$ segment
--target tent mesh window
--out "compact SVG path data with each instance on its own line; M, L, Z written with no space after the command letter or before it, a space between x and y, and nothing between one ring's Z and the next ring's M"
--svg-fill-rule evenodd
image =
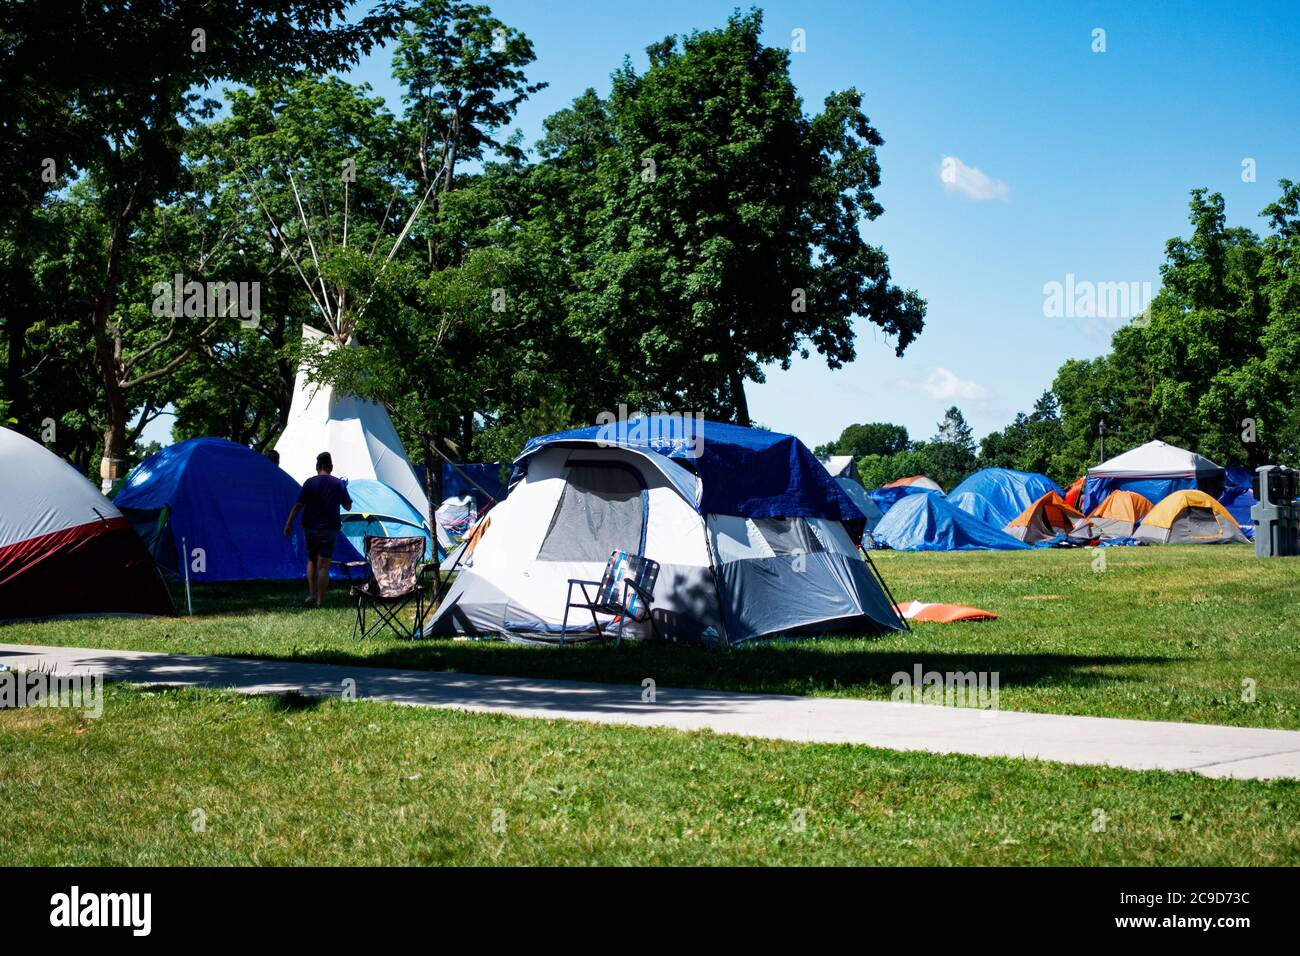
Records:
M1189 507L1183 519L1183 535L1178 535L1176 523L1174 538L1188 541L1207 540L1216 540L1224 535L1223 525L1218 516L1212 509L1201 507Z
M566 483L537 557L540 561L588 561L604 564L613 550L623 550L636 554L640 554L644 528L644 509L641 481L633 470L605 464L571 463L567 469Z
M802 517L779 517L777 518L759 518L751 519L760 534L776 555L820 553L825 549Z

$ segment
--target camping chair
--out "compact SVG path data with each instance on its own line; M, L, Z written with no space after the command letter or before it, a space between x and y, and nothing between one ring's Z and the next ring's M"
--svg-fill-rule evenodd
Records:
M424 537L403 537L391 538L366 535L363 540L369 572L365 584L351 586L349 593L358 600L352 636L366 638L386 626L400 637L414 638L414 628L424 617L424 583L420 574L426 545ZM412 601L416 605L415 625L405 626L399 616ZM366 618L367 609L373 610L377 617L368 624Z
M624 623L629 618L639 623L649 619L653 633L658 633L651 611L655 586L660 569L659 563L625 551L613 550L600 582L575 579L568 579L568 591L560 639L563 646L567 629L569 610L580 607L590 613L598 636L604 639L605 633L597 614L614 615L617 621L616 647L621 645ZM576 585L583 598L575 602L573 593ZM594 594L587 589L595 587Z

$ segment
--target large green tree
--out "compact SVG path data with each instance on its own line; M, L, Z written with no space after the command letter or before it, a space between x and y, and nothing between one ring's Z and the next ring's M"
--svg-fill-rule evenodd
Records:
M864 319L893 337L899 355L923 328L924 301L891 283L887 255L864 238L863 225L883 213L873 191L880 185L879 134L861 110L862 97L855 89L829 94L816 115L807 116L789 74L789 52L762 45L760 12L733 15L724 28L668 38L648 48L650 67L640 75L628 63L617 73L607 102L587 94L549 130L550 163L565 169L591 167L600 194L573 183L578 205L591 208L588 222L579 223L570 261L581 270L569 314L579 336L599 358L589 370L606 400L691 409L749 424L745 382L762 380L765 363L788 366L793 355L818 351L833 369L855 358L853 319Z
M82 306L104 397L102 476L108 481L121 473L133 408L202 345L213 326L158 316L123 299L133 247L145 216L186 188L188 178L181 159L187 125L207 115L214 104L198 92L215 81L249 82L301 68L323 72L350 63L395 29L400 6L384 2L354 22L348 22L346 0L213 0L199 7L120 3L80 5L75 26L70 27L63 4L37 2L7 5L2 37L6 58L4 123L22 141L4 150L2 162L28 163L44 149L58 176L72 175L85 180L84 202L103 233L94 252L99 279ZM41 178L48 164L21 169L25 180ZM28 328L35 316L15 319Z
M889 456L905 450L911 445L907 430L904 426L888 423L874 422L853 424L846 427L837 440L818 447L815 452L820 456L851 455L856 459L868 455Z

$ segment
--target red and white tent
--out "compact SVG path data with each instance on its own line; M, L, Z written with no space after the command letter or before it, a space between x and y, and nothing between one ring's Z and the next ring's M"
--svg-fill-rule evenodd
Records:
M36 442L0 426L0 620L36 617L103 613L172 614L171 602L145 545L119 510L68 463Z

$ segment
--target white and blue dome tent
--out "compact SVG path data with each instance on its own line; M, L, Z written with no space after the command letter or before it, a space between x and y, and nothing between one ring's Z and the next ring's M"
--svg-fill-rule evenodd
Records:
M666 639L729 646L756 638L841 631L862 633L904 629L905 624L845 525L866 520L811 452L793 436L678 416L653 415L620 425L597 426L534 438L516 460L508 497L484 516L469 537L458 575L426 629L425 634L495 634L510 638L559 640L569 579L599 580L612 550L639 554L660 564L650 622L626 622L625 638L644 639L656 634Z
M425 560L432 559L432 543L425 519L414 506L388 485L373 479L352 479L347 485L352 507L341 512L342 534L359 554L365 555L365 537L423 537L425 541Z

